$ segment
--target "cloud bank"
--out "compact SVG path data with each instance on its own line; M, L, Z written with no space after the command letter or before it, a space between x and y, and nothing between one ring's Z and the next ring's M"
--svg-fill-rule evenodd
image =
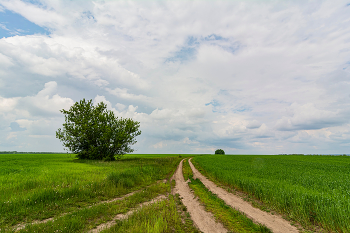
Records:
M260 154L299 153L347 153L350 148L350 3L342 0L300 1L145 1L60 1L40 0L36 1L0 0L0 14L10 14L28 22L26 28L17 28L1 17L0 28L5 33L0 42L0 150L35 151L63 151L62 145L55 137L55 131L63 125L64 117L58 110L67 109L75 102L84 98L107 103L109 109L121 117L128 117L140 121L142 133L135 147L137 153L212 153L218 148L224 149L227 153Z

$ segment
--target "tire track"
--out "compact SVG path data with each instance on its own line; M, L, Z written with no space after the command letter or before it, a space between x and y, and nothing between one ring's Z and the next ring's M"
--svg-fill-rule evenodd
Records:
M212 214L206 211L191 191L188 185L185 181L183 176L182 169L183 159L179 165L173 177L176 181L176 185L174 191L174 192L179 194L182 199L183 204L187 207L187 211L189 212L194 223L197 228L201 231L205 233L222 233L227 231L221 223L216 222Z
M210 181L197 170L194 166L189 159L189 163L191 168L193 172L193 179L197 178L201 180L201 181L211 192L215 194L221 199L225 201L225 203L233 208L237 209L243 213L249 218L255 222L260 223L264 225L270 229L275 233L297 233L299 232L297 228L293 226L286 220L279 216L270 214L252 206L250 203L244 201L239 197L219 187L214 183Z
M90 233L97 233L101 231L109 228L116 224L116 220L122 220L126 219L132 214L140 208L141 208L144 206L152 204L157 202L161 200L163 200L167 198L167 196L161 195L155 198L150 201L142 203L136 208L134 208L126 213L124 214L119 214L114 217L113 220L110 221L106 223L101 224L95 228L87 232Z
M54 217L49 218L42 220L34 220L33 222L27 223L22 223L18 224L13 227L12 228L14 232L15 232L19 231L23 229L28 225L41 224L46 223L50 221L52 221L56 218L60 218L66 215L72 213L70 212L66 212ZM144 188L141 189L137 190L136 190L127 194L126 194L123 196L108 200L95 203L92 205L84 207L78 208L76 209L78 210L87 208L85 209L87 209L97 205L114 202L120 200L122 200L144 190ZM161 182L166 183L167 181L165 178L164 180L158 181L155 183L157 184ZM150 187L155 184L150 184L152 185L146 186L147 187L145 188Z

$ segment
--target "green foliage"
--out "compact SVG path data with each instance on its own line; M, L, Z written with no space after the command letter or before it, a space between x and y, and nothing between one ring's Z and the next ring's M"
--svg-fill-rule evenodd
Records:
M281 155L267 156L239 155L219 157L212 155L212 156L193 157L192 161L199 167L205 171L204 174L212 179L246 193L252 197L254 197L272 209L287 215L292 219L300 223L305 227L311 227L315 225L323 227L326 231L333 232L350 232L350 198L349 194L350 180L350 157L336 156L285 156Z
M215 152L215 154L220 154L224 155L225 154L224 150L220 149L217 149Z
M92 100L87 101L84 99L75 103L68 111L64 109L60 111L65 115L65 122L62 129L60 127L56 133L56 137L62 141L64 146L73 153L77 154L78 158L83 159L90 159L111 161L115 160L115 155L119 160L124 154L129 153L134 151L130 146L136 143L135 137L141 134L139 122L130 119L116 118L113 112L107 110L107 105L102 102L93 107Z

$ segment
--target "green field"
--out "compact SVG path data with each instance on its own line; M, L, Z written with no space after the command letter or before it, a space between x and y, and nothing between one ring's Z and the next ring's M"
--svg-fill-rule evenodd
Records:
M70 212L97 203L127 194L134 190L139 190L157 182L159 180L168 178L175 170L181 158L173 156L168 157L164 156L147 156L143 157L125 156L123 160L112 162L107 162L80 160L69 154L1 154L0 160L0 229L7 229L20 223L25 223L59 216L60 214Z
M291 219L300 223L305 227L317 225L330 232L350 232L350 157L344 156L279 156L231 155L213 155L196 157L192 160L196 167L205 175L217 182L248 194L264 203L268 207L287 216Z
M186 210L177 196L171 196L170 191L174 183L162 181L171 177L182 158L193 157L192 161L201 172L215 182L246 194L251 199L260 201L261 208L277 212L309 229L318 226L330 232L350 232L350 157L342 156L301 156L235 155L205 155L199 156L178 154L142 155L132 154L124 156L123 160L110 162L79 160L70 154L0 154L0 232L13 232L18 225L51 218L55 220L27 226L19 232L86 232L104 222L110 221L118 214L125 214L133 208L160 195L167 195L168 199L141 209L133 214L127 220L121 221L105 232L137 232L147 228L151 232L190 232L197 232ZM268 232L269 230L259 225L255 225L248 219L224 204L225 203L207 190L199 180L194 180L187 161L184 161L183 174L196 195L206 208L230 230L238 229L242 232ZM133 195L122 197L134 191ZM117 197L124 199L112 200Z
M178 157L182 158L198 156L199 155L189 154L128 154L124 155L124 157L125 159L130 158L136 158L140 159L145 158L159 158Z

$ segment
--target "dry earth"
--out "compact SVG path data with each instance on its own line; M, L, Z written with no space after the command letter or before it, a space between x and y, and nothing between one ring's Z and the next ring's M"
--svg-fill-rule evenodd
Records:
M226 204L244 213L247 217L251 219L255 222L263 224L275 233L295 233L299 232L297 228L293 226L286 220L279 216L270 214L252 206L250 203L246 202L239 197L219 187L214 183L210 181L199 172L193 165L190 160L188 161L193 172L193 177L200 179L203 184L213 193L217 195L220 199L224 200Z

